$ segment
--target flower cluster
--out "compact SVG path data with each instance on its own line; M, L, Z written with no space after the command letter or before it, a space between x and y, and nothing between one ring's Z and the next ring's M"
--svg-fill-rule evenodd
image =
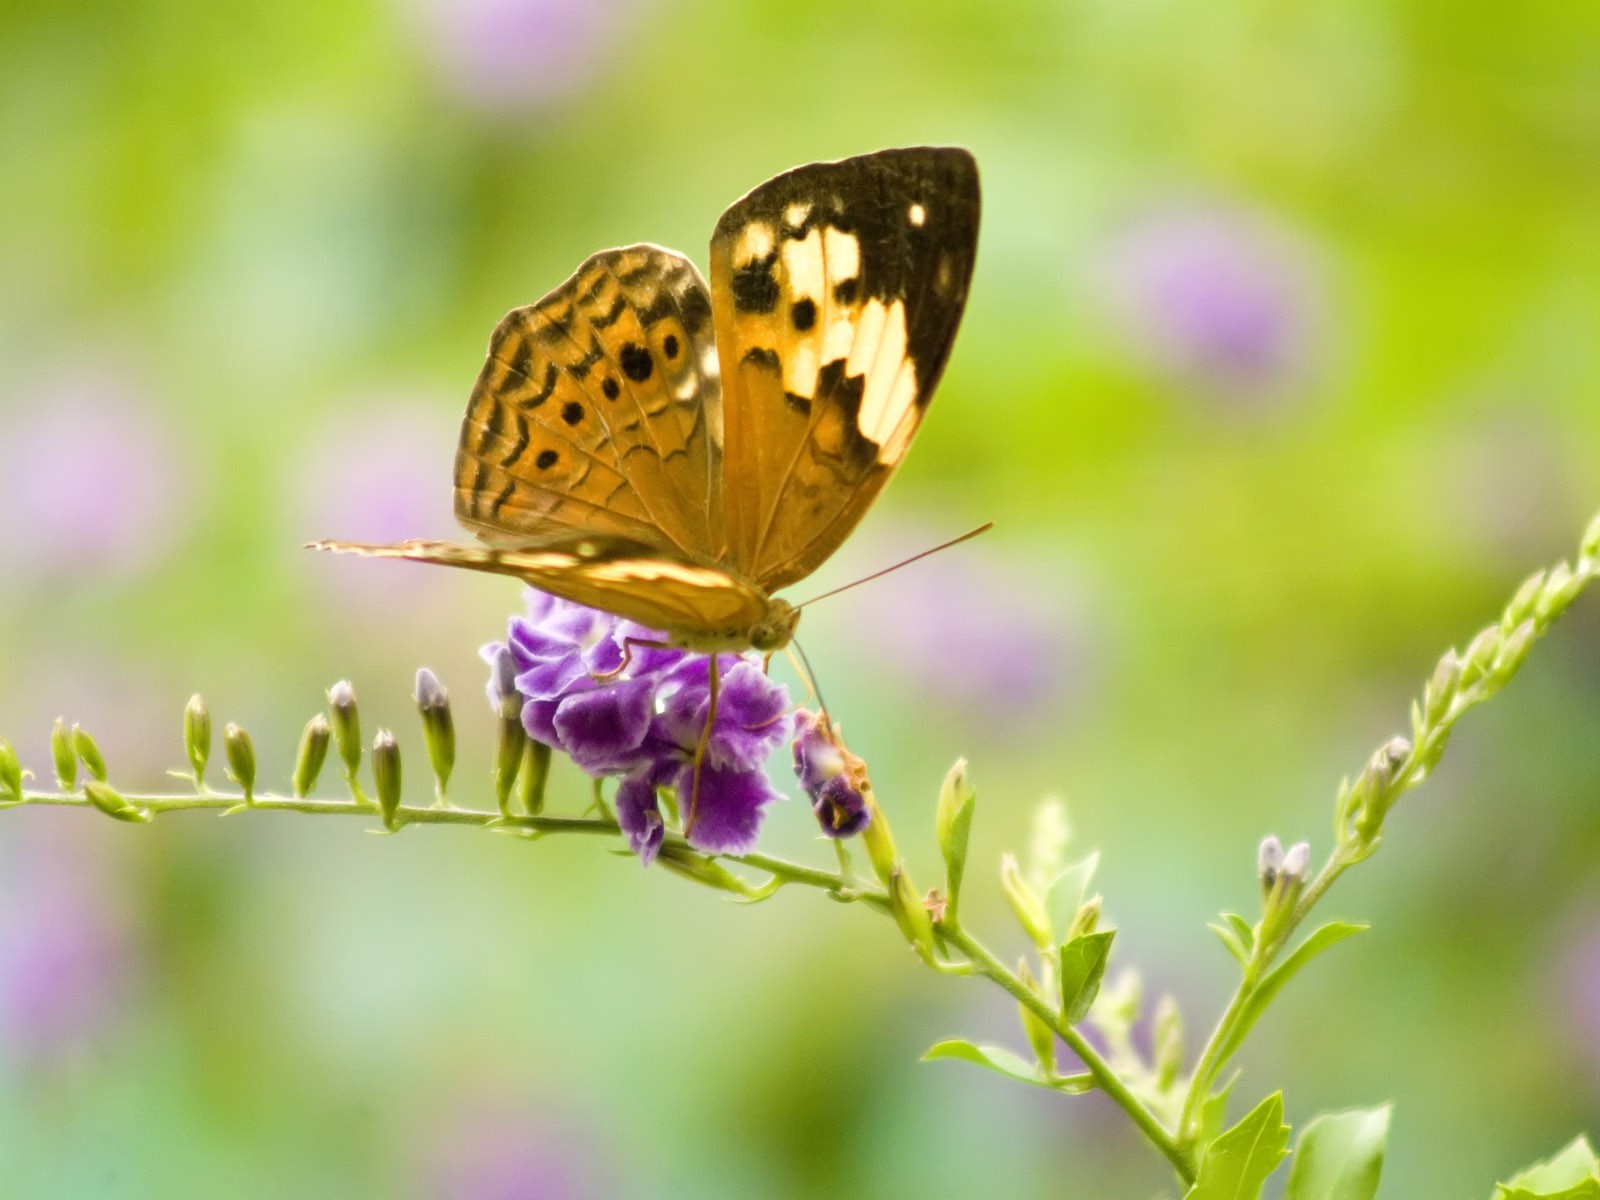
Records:
M491 666L490 701L503 712L509 684L522 699L522 721L530 736L563 752L587 775L622 779L616 797L617 818L631 846L647 865L659 852L666 832L658 790L671 789L684 813L685 837L694 848L710 853L744 853L754 846L767 805L781 797L766 778L764 764L790 730L788 694L752 660L732 654L716 656L719 686L713 715L709 656L662 646L664 635L634 623L530 589L526 615L512 618L507 641L486 646L482 653Z

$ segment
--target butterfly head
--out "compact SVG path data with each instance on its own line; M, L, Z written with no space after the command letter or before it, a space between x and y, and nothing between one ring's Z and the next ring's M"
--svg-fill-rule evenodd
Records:
M766 616L748 629L748 640L751 648L760 653L770 653L785 647L793 638L800 616L800 610L783 599L770 598Z

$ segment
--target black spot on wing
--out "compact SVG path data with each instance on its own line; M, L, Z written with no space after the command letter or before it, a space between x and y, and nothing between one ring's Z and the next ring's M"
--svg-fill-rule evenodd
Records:
M539 452L535 460L536 467L542 470L547 470L556 464L560 456L555 450L546 449Z
M746 312L769 313L776 308L779 296L779 285L774 273L777 256L775 252L763 258L752 260L734 270L732 281L732 293L736 308Z
M675 360L679 354L680 346L677 337L669 333L663 341L662 350L666 357L670 360Z
M812 410L812 400L807 397L801 396L792 392L784 391L784 401L791 409L804 416L809 417Z
M602 390L606 398L610 400L616 400L620 394L620 386L614 377L607 376L602 383Z
M561 415L564 422L570 426L576 426L581 422L583 415L583 407L578 401L570 401L563 407Z
M796 331L803 332L809 331L814 326L816 318L816 304L811 298L807 297L794 303L791 309L791 321Z
M779 356L775 350L769 347L752 347L743 356L742 363L773 372L778 372L781 368Z
M653 359L646 348L630 342L623 346L619 356L619 363L624 374L632 381L641 382L648 380L653 370Z

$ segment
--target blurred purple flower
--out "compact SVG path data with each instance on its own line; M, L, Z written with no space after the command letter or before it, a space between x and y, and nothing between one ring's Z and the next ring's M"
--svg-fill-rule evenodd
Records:
M1579 912L1567 925L1564 950L1557 957L1558 986L1555 990L1566 1013L1560 1025L1570 1029L1577 1053L1588 1063L1589 1079L1600 1079L1600 911L1592 908ZM1600 1097L1600 1083L1593 1090Z
M617 62L618 44L638 22L639 0L597 3L592 0L411 0L421 44L443 84L465 102L484 111L518 111L552 106L578 93L606 67Z
M182 488L192 500L198 486L172 432L123 376L106 371L64 375L12 397L0 411L0 550L18 578L52 574L103 575L109 571L150 569L174 545L178 527L178 462L183 459Z
M917 700L923 712L940 711L1000 732L1026 733L1028 714L1047 720L1058 717L1063 704L1088 692L1096 634L1082 587L1040 569L1033 558L1005 556L982 544L961 547L882 578L831 604L850 605L850 621L839 632L852 643L853 660L861 673L878 676ZM863 573L940 539L938 533L911 525L880 533L849 555Z
M606 1160L581 1132L566 1127L551 1114L516 1110L514 1102L484 1099L444 1125L443 1137L432 1133L423 1172L423 1196L430 1200L588 1200L619 1195Z
M491 668L490 697L494 703L503 650L510 650L516 688L526 700L521 714L529 735L562 751L588 775L623 777L617 796L618 819L631 846L647 865L659 851L666 832L655 789L673 789L686 815L693 811L686 834L691 845L709 853L739 853L753 848L767 804L781 797L765 778L764 763L788 731L788 694L749 660L729 654L719 656L719 698L696 781L695 756L711 708L708 657L679 650L624 645L632 637L663 642L665 635L532 589L527 592L527 615L511 619L507 641L483 648Z
M449 516L448 468L457 434L449 415L428 410L404 398L372 397L325 423L313 448L295 470L285 472L286 543L293 545L321 538L390 543L415 537L459 538L459 530ZM325 590L330 604L369 616L387 601L413 616L443 604L460 591L450 572L410 563L343 556L300 554L295 562L313 584Z
M1253 213L1216 204L1175 204L1153 210L1124 228L1107 246L1106 277L1116 313L1132 346L1160 369L1197 382L1211 390L1246 399L1279 389L1304 375L1312 355L1319 287L1310 256L1297 240Z
M8 830L0 906L0 1032L14 1057L44 1066L99 1038L124 1004L132 982L133 942L123 902L116 894L106 856L94 852L95 838L58 820Z

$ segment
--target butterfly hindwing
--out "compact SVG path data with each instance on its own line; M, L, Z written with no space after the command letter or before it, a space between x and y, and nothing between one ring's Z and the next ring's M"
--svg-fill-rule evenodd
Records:
M706 286L688 259L658 247L642 245L594 254L569 280L536 304L511 311L497 326L464 419L455 470L457 518L493 546L516 546L560 540L566 531L621 537L703 559L716 555L720 533L720 389Z
M368 556L424 562L517 577L532 586L568 600L608 611L652 629L669 631L689 643L717 635L735 637L764 617L768 599L758 590L716 567L679 558L652 544L597 536L575 537L569 534L564 540L530 549L501 549L424 540L381 545L341 542L313 542L314 548Z
M903 458L943 369L964 305L975 257L979 196L975 163L965 150L919 147L800 167L765 183L728 209L717 225L711 244L711 294L726 402L724 494L730 564L769 592L808 574L842 542Z

